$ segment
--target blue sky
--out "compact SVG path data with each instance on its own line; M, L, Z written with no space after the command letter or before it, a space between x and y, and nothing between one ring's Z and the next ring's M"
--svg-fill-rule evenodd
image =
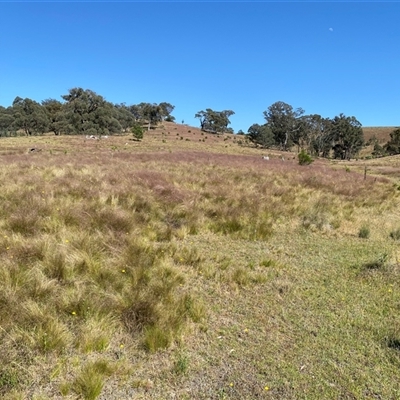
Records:
M72 87L81 87L92 90L114 103L167 102L175 105L174 115L177 121L199 126L194 113L209 108L219 111L229 109L236 112L231 118L231 127L246 131L252 123L264 123L263 112L274 102L283 101L310 114L316 113L331 118L341 113L355 117L365 126L400 126L400 2L159 2L0 2L0 105L10 106L16 96L27 97L39 101L50 98L59 99Z

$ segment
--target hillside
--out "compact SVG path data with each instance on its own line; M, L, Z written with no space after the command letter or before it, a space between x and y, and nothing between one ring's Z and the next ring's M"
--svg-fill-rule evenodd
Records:
M240 135L208 135L193 127L169 123L145 134L143 142L134 141L129 134L94 140L76 136L44 136L0 139L1 193L0 238L0 397L5 400L26 399L85 399L89 400L174 399L399 399L400 325L398 315L400 300L399 240L400 236L400 157L347 162L319 160L308 166L299 166L295 154L261 150L239 144Z
M390 134L394 129L395 131L396 127L362 127L365 139L367 141L373 137L377 137L379 144L383 144L387 143L390 139Z

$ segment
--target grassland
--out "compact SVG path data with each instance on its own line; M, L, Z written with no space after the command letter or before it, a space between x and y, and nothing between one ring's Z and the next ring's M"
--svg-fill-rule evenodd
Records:
M376 138L381 145L387 143L390 139L390 134L397 128L395 127L363 127L363 131L366 142L367 141L372 138Z
M270 161L262 160L263 151L239 145L240 137L205 135L195 128L169 124L136 142L123 135L97 141L76 137L9 138L0 140L0 361L0 397L7 400L26 399L392 399L400 398L399 368L400 364L399 157L346 163L317 160L310 166L299 166L294 154L269 152Z

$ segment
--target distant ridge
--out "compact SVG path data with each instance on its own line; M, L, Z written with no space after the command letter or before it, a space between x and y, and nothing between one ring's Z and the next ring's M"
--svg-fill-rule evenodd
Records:
M374 136L377 138L379 143L387 143L390 139L390 133L398 127L392 126L394 127L362 127L364 135L365 140L367 141Z

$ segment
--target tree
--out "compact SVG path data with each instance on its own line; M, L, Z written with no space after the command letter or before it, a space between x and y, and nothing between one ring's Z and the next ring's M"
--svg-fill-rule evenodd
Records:
M116 133L121 132L122 128L117 118L115 118L115 108L112 103L104 102L101 107L99 107L94 111L93 116L94 123L98 134L100 135L107 135Z
M161 107L155 103L151 104L152 103L140 103L139 106L141 110L141 115L143 119L147 121L148 125L148 130L150 130L151 125L156 125L160 122L162 121L163 113L163 111Z
M198 118L200 122L200 124L201 130L205 130L206 125L208 124L208 117L209 115L207 111L202 111L204 110L200 111L195 114L195 118ZM212 111L209 109L208 109L208 110Z
M364 137L361 123L353 116L351 117L346 117L343 113L333 119L331 123L332 134L335 142L333 149L335 158L346 159L348 160L356 155L361 149L364 143Z
M175 107L171 104L166 102L163 102L158 105L160 107L161 111L161 115L163 119L163 120L171 122L172 122L176 119L171 114Z
M284 150L288 150L293 145L296 131L300 131L301 127L299 117L304 114L304 110L300 108L295 110L289 104L279 101L271 105L268 110L263 112L265 120L272 131L276 143Z
M49 122L49 130L53 132L56 135L60 135L65 128L66 122L64 109L64 105L60 101L53 99L46 99L41 103L44 108L48 118Z
M140 106L138 105L131 105L127 107L129 111L132 115L134 119L134 121L138 121L144 118L143 117L141 110L142 111ZM143 104L145 103L140 103Z
M114 105L113 114L114 118L118 121L121 126L121 127L124 132L128 130L136 120L135 116L132 114L129 107L122 103L123 104L116 104Z
M19 97L16 97L12 105L14 121L13 124L16 129L22 129L26 135L39 134L43 134L48 129L49 121L46 113L44 109L40 104L35 101L28 98L23 99Z
M389 155L393 155L400 154L400 128L396 128L393 132L390 133L390 141L386 144L384 148Z
M301 117L303 122L306 126L302 139L303 140L303 144L302 148L307 148L310 153L317 156L328 157L331 150L334 144L334 139L331 127L331 120L328 118L324 118L317 114L312 114Z
M171 115L167 115L169 116L166 116L164 120L168 122L175 122L175 117Z
M139 104L134 104L127 107L123 104L117 106L119 113L128 111L133 119L133 120L129 122L129 127L131 127L133 122L138 122L143 124L147 124L147 130L150 130L151 126L157 124L162 121L170 121L172 122L176 119L171 114L175 107L171 103L163 102L159 104L153 103L147 103L143 102ZM128 118L124 117L124 122L128 123Z
M254 124L249 127L248 132L248 136L250 141L255 144L260 146L263 148L268 148L272 147L275 143L274 136L270 127L266 124L262 125Z
M195 114L195 118L198 118L200 121L201 130L206 131L212 133L222 133L226 132L228 128L227 128L230 123L229 116L236 114L231 110L215 111L211 109L207 108L206 111L200 111Z
M67 123L66 126L67 132L72 134L101 135L107 135L121 131L122 127L115 117L115 109L113 105L105 100L103 97L90 90L85 90L81 88L74 88L69 90L69 94L61 96L66 102L65 108L66 112L65 115Z
M16 130L13 127L14 118L12 114L12 108L10 107L7 108L0 106L0 136L11 136L11 133Z

